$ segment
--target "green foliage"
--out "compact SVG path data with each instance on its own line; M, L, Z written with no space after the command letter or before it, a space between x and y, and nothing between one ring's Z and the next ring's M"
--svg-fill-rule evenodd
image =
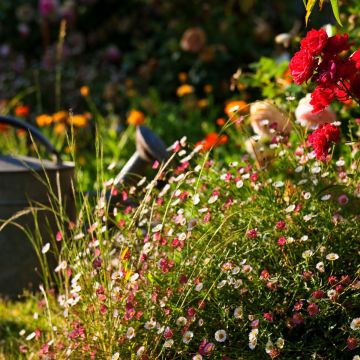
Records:
M318 0L304 0L304 3L306 11L305 20L306 24L308 24L308 21L314 7L318 1ZM342 23L340 17L339 8L339 4L338 0L330 0L333 13L334 16L339 25L342 26ZM322 9L323 4L324 0L319 0L319 5L320 9Z

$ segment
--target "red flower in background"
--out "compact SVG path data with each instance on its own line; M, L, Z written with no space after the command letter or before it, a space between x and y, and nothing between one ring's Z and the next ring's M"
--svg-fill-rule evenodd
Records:
M317 30L315 29L311 29L307 34L305 38L301 40L301 50L305 49L312 55L319 55L327 44L328 40L328 36L325 30L323 29Z
M224 134L220 135L215 132L213 132L208 134L204 140L196 143L196 147L198 146L202 146L201 150L203 151L207 151L211 149L213 147L221 145L227 143L228 139L228 136Z
M28 106L22 105L20 105L15 108L15 112L16 116L21 117L25 117L29 115L30 110Z
M328 161L328 154L331 144L332 143L336 143L339 141L340 133L339 129L334 125L326 123L319 126L313 133L308 136L308 142L313 148L315 152L316 158L322 161Z

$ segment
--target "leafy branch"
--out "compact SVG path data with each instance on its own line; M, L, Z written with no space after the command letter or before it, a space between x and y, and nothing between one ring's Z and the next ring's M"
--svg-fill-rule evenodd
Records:
M305 19L306 23L307 26L308 22L308 21L313 9L317 2L319 2L319 6L321 11L324 1L325 0L303 0L306 11ZM339 5L338 0L330 0L331 5L334 16L337 22L342 26L342 24L340 18L339 9Z

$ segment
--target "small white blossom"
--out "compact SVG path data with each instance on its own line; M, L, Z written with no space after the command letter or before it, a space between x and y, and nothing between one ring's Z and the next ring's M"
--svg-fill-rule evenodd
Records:
M237 307L234 311L234 317L237 319L242 319L243 315L243 311L242 307Z
M171 348L173 346L174 342L174 341L173 339L169 339L165 341L163 346L166 348Z
M334 261L338 259L339 257L339 255L335 253L328 253L330 254L326 255L326 259L330 261Z
M318 262L316 265L316 269L320 272L325 272L325 270L324 263L322 262Z
M313 256L314 252L311 250L307 250L303 252L302 255L303 258L306 259L311 258L309 257Z
M296 205L292 204L293 205L289 205L285 210L286 213L289 213L294 211L296 207Z
M322 196L321 199L322 201L326 201L330 199L331 198L331 194L326 194Z
M50 243L46 243L43 247L42 249L42 253L44 254L48 252L50 248Z
M184 317L179 317L176 321L176 325L181 327L186 325L187 323L187 319Z
M193 332L189 331L186 331L183 337L183 342L186 344L190 343L191 339L192 341L193 336Z
M352 330L359 330L360 328L360 318L354 318L351 322L350 326Z
M219 342L225 342L227 338L227 335L225 330L219 330L215 332L215 340Z

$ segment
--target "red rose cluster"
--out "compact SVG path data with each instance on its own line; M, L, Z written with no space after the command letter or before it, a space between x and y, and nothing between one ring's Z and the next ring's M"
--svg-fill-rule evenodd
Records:
M350 44L348 40L348 34L340 35L335 35L329 38L324 29L317 30L311 29L301 43L300 51L296 52L290 62L290 69L295 83L300 84L310 79L317 84L311 96L311 104L313 107L313 112L319 112L329 105L333 100L337 99L344 102L352 98L360 99L360 49L348 57L343 54L350 49Z
M335 143L339 141L340 132L338 128L334 125L326 123L319 126L313 133L308 136L308 143L313 147L315 152L316 158L322 161L327 161L329 157L328 154L332 142Z

